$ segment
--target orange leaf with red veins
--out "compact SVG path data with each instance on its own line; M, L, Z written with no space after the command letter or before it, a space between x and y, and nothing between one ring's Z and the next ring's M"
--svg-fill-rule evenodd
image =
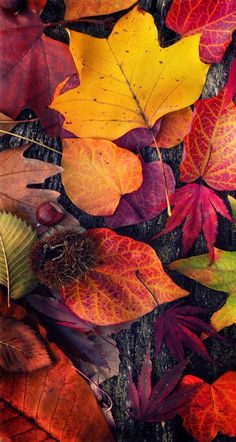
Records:
M92 215L98 215L105 216L112 215L118 205L122 195L135 191L141 186L143 178L142 173L142 166L140 161L136 155L126 149L118 147L110 141L105 140L81 139L63 139L63 145L62 162L61 164L64 169L62 173L62 180L66 193L73 203L86 212Z
M184 138L190 131L193 113L190 107L182 109L166 114L161 120L161 124L159 132L156 138L156 143L158 147L165 148L170 148L175 146L182 142Z
M187 295L187 292L176 285L164 271L161 262L152 248L148 245L117 234L109 229L101 228L90 230L82 234L94 240L97 248L97 265L87 273L84 279L79 279L61 288L60 292L67 306L81 318L98 325L105 325L116 324L133 320L151 311L159 304L171 301Z
M236 435L236 397L235 393L236 375L236 371L228 371L219 378L213 384L208 384L198 377L187 375L181 380L180 388L193 385L199 385L199 387L193 394L191 398L184 407L179 412L182 418L184 427L194 438L198 442L210 442L216 437L217 433L222 433L232 437Z
M135 0L117 0L114 2L110 0L65 0L66 11L65 15L65 19L70 20L78 19L82 17L96 16L103 15L112 14L119 11L126 9L132 6L135 2Z
M1 373L0 382L0 411L1 415L0 430L0 441L13 441L36 442L41 440L64 442L113 442L114 440L112 436L92 391L86 382L74 370L69 361L55 345L50 345L56 359L55 364L30 374Z
M208 0L206 3L206 0L174 0L167 15L166 24L167 26L183 36L195 34L201 32L200 47L200 56L203 62L215 63L220 61L232 37L232 33L236 27L236 11L235 0Z
M216 97L198 101L195 106L195 115L193 120L191 132L186 137L184 141L184 154L183 161L180 168L181 173L180 178L183 182L191 182L199 178L203 178L208 185L217 190L236 190L236 107L232 100L233 95L236 90L235 78L236 76L236 60L232 63L227 84Z

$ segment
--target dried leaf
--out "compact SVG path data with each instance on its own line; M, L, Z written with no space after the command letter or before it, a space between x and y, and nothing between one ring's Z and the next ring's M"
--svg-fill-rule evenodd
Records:
M146 128L150 134L150 129L154 126L158 119L169 112L187 107L197 99L201 92L209 66L199 60L198 50L199 36L188 37L167 48L160 48L157 39L157 30L151 15L136 7L117 22L111 34L107 39L95 38L88 35L70 31L70 49L80 76L80 85L76 88L54 98L51 107L62 113L65 118L63 128L82 138L88 137L115 140L133 129ZM185 60L181 64L178 60Z
M65 327L73 328L77 329L81 332L85 333L92 332L93 328L90 323L86 322L81 319L76 315L61 301L57 299L50 297L43 296L33 293L26 297L27 301L38 311L51 319L57 323L55 324Z
M176 299L187 295L186 291L175 285L164 271L160 261L151 246L117 234L108 229L101 228L88 230L85 234L95 242L97 251L97 265L87 273L85 278L79 279L61 288L61 295L68 307L82 319L100 325L116 324L133 320L153 310L157 304Z
M197 335L202 332L209 336L212 336L216 334L215 330L200 318L198 316L204 313L206 311L201 308L192 306L184 305L180 303L176 303L163 312L161 316L156 319L155 324L155 339L156 353L158 353L162 344L166 345L171 353L175 358L177 362L178 362L184 359L184 349L187 348L206 358L209 358L208 353L200 338Z
M0 283L7 288L9 298L17 299L27 293L35 287L37 283L30 269L29 259L28 255L29 251L36 239L36 234L32 230L32 228L23 221L11 214L0 212Z
M37 224L35 216L36 209L41 203L49 200L54 202L60 194L56 191L44 189L28 188L27 185L39 183L43 181L47 178L60 172L61 168L57 165L33 159L26 158L22 155L28 147L24 147L5 150L0 153L0 210L5 211L9 211L33 224ZM16 190L16 182L17 184L17 193Z
M62 180L66 193L75 205L86 212L93 215L112 215L116 208L122 195L137 190L142 183L142 168L140 160L132 152L118 147L113 143L107 140L79 139L65 139L63 143L62 166L64 169L62 173Z
M138 386L136 387L133 381L129 369L128 372L128 391L129 413L132 418L146 422L160 422L164 420L172 418L178 414L179 410L185 403L193 393L193 389L188 387L179 391L175 389L183 373L186 366L186 361L183 361L170 369L159 379L152 389L151 381L152 365L150 358L150 348L148 348L138 381Z
M55 345L50 345L51 349L58 361L51 367L39 370L30 374L1 374L0 381L1 415L0 440L7 440L20 439L31 441L38 441L43 440L63 442L73 441L82 442L86 441L101 442L112 442L113 438L91 390L87 384L76 372L71 366L69 361Z
M66 78L72 75L76 70L71 56L66 45L58 41L50 39L44 35L44 25L37 16L29 9L25 8L17 14L12 14L0 7L0 51L1 55L0 60L0 92L1 112L15 119L23 107L28 107L32 109L40 119L42 126L48 129L51 136L58 136L60 125L57 113L46 107L51 102L56 86Z
M109 0L101 0L103 1L97 0L65 0L66 11L65 16L65 20L71 20L78 19L82 17L96 16L103 15L112 14L118 11L129 8L131 6L135 3L135 0L116 0L114 3Z
M230 295L224 306L212 316L211 320L212 324L217 331L236 322L236 293L235 289L236 279L236 252L229 252L214 248L214 261L210 265L209 259L207 254L196 256L189 258L176 261L170 264L169 266L171 270L175 270L186 276L191 278L212 289L226 292Z
M232 437L236 435L236 411L235 392L236 372L232 371L228 371L221 376L212 384L208 384L198 377L187 375L181 380L180 388L184 388L194 386L198 386L198 388L193 394L183 408L179 413L182 418L184 428L199 442L211 442L217 435L217 433L225 434Z
M195 112L190 133L186 137L184 141L184 152L183 161L180 168L181 173L180 178L182 182L191 182L201 177L208 185L217 190L236 190L236 107L232 99L233 95L236 90L235 78L236 74L236 59L231 66L227 84L219 93L216 97L198 101L195 105Z
M168 190L168 195L170 196L174 193L175 187L175 179L171 168L166 164L162 164L158 161L154 161L150 163L145 163L142 165L143 177L143 182L138 190L122 196L118 206L113 215L105 217L105 222L108 227L115 229L121 227L139 223L153 218L162 212L166 206L165 182L163 172L163 167L164 167Z
M235 224L236 224L236 199L229 195L228 196L228 200L230 204L232 212L232 217Z
M6 371L13 372L29 372L46 367L52 363L51 359L43 342L40 337L36 335L35 331L27 325L20 321L17 321L13 319L0 316L0 367Z
M217 213L223 216L231 222L232 220L224 203L216 194L214 191L201 184L189 184L177 189L171 200L173 207L172 215L168 220L164 228L156 237L158 237L171 231L183 223L182 234L182 255L184 255L190 250L194 243L200 232L203 232L209 252L210 259L213 260L214 257L213 248L216 238L218 230L218 226Z
M182 35L192 35L201 32L200 47L200 56L202 60L208 63L216 63L220 61L225 51L231 40L233 32L236 26L236 19L235 0L208 0L207 6L205 0L174 0L168 13L166 21L167 26Z
M157 136L155 137L156 143L158 147L166 148L170 148L175 146L182 142L185 136L190 132L193 115L191 108L187 106L187 108L182 109L169 113L163 117L162 116L161 122L160 129Z
M1 112L0 113L0 130L9 131L11 131L17 123L12 119L6 115ZM0 137L4 135L3 133L0 133Z

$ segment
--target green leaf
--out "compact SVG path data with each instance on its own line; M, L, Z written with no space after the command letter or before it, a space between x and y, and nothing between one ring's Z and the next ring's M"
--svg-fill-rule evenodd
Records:
M28 258L29 251L36 239L36 233L23 221L10 213L0 212L0 283L7 288L8 293L8 297L15 299L19 298L33 289L37 284L35 277L34 277L30 268L29 257Z
M175 270L184 275L212 289L225 292L229 294L227 301L221 309L214 313L211 319L211 323L216 330L219 330L236 322L236 252L225 251L215 248L214 249L214 260L212 264L209 262L209 258L207 254L201 255L179 260L172 263L168 266L171 270Z

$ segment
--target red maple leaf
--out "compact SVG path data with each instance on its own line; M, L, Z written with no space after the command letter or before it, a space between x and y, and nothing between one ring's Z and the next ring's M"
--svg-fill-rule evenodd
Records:
M213 260L213 247L217 236L218 226L217 212L227 219L232 223L232 219L223 201L218 197L214 191L201 184L192 183L184 186L176 191L171 201L173 207L172 215L168 220L164 228L159 234L152 238L153 239L169 232L181 225L183 222L182 235L182 255L185 255L193 245L200 232L203 232L207 245L209 251L210 259Z
M231 65L226 86L222 88L218 95L212 98L198 101L195 105L194 112L194 116L190 133L184 138L184 149L183 160L180 169L180 178L182 182L191 182L201 177L208 185L217 190L236 190L236 107L232 99L233 96L236 91L236 59Z
M178 411L186 402L191 396L196 387L188 386L180 391L175 389L181 378L187 363L187 361L183 361L166 372L162 378L160 378L153 388L151 383L152 363L150 359L150 346L149 344L143 365L138 380L137 388L134 383L131 376L130 370L128 370L128 393L129 415L135 419L147 422L160 422L160 421L172 418L178 413Z
M52 137L58 135L59 125L58 114L53 110L47 108L52 99L55 90L58 84L76 72L75 66L67 45L58 41L50 39L43 34L44 25L37 15L35 15L29 8L17 14L12 13L0 8L0 92L1 112L10 117L15 119L23 107L27 107L33 110L39 118L43 127L49 129L49 133Z
M196 333L200 333L203 332L209 336L212 336L216 334L214 328L209 325L197 316L205 312L202 308L176 303L164 311L160 317L155 320L155 341L156 353L158 353L163 343L167 346L172 355L175 357L176 361L180 361L184 359L184 349L187 348L206 358L210 358L207 351L201 340Z
M168 13L166 21L167 26L182 35L191 35L201 32L200 47L200 56L203 61L209 63L215 63L220 61L223 55L225 50L230 42L232 37L232 33L236 26L236 13L235 0L208 0L206 3L206 0L174 0Z

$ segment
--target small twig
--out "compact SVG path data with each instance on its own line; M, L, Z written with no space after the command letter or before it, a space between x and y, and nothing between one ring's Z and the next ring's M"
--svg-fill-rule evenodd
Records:
M33 119L17 120L11 120L13 119L6 120L8 119L4 120L0 120L0 124L12 124L27 123L39 121L39 118L33 118Z
M32 139L10 132L3 130L0 129L0 133L7 134L5 135L10 135L15 137L26 141L31 143L36 144L49 150L53 151L55 153L62 155L62 154L63 153L58 150L48 146L42 143Z
M153 139L154 144L160 161L162 169L163 177L164 177L165 193L166 200L167 206L167 213L170 218L171 215L171 208L169 196L167 179L166 176L164 165L161 153L159 148L157 145L156 140L154 136L152 130L151 132Z

